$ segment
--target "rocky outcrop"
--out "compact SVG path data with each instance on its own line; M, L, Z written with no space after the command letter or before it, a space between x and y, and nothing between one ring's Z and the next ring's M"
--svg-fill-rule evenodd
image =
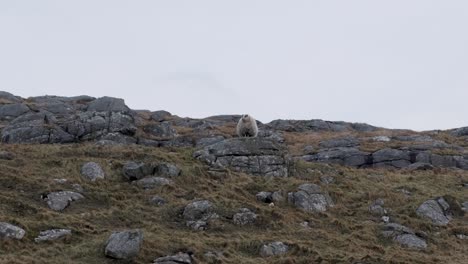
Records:
M272 141L260 138L234 138L222 141L206 147L194 153L194 157L208 164L212 170L216 170L228 168L232 169L236 171L248 173L254 175L267 176L288 177L288 159L283 147Z

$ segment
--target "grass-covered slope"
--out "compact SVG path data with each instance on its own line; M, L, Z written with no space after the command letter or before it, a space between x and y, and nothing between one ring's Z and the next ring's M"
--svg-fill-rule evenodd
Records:
M322 164L296 162L289 178L268 178L233 172L211 175L202 163L192 158L193 148L156 148L133 145L125 146L97 146L93 144L51 145L22 145L8 144L0 148L14 154L13 160L0 160L0 221L16 225L26 230L26 236L21 240L0 240L0 263L124 263L105 257L104 248L107 239L113 231L129 229L142 229L145 241L134 263L151 263L155 258L180 252L193 252L196 263L210 263L204 254L209 251L223 252L217 263L467 263L468 241L457 238L456 234L468 234L468 216L456 217L446 227L438 227L416 215L416 208L425 201L438 196L449 195L460 201L465 201L468 196L468 189L461 184L468 181L468 172L454 169L437 169L426 171L359 169ZM329 193L336 205L323 213L306 213L285 202L271 206L256 200L255 194L261 191L282 191L285 196L303 183L316 183ZM175 164L182 169L181 175L173 179L174 185L146 191L125 180L122 174L122 166L129 160L149 162L164 161ZM369 205L378 198L383 198L391 220L411 228L426 237L428 245L427 250L415 250L404 248L381 236L382 220L369 214ZM194 231L187 227L181 216L184 206L196 199L208 199L214 204L220 217L204 231ZM51 211L41 196L52 191L73 190L72 184L81 184L85 199L74 202L62 212ZM40 231L53 228L70 228L73 234L65 240L41 243L33 241ZM107 178L94 182L85 181L80 174L81 165L89 161L95 161L103 167ZM281 241L290 245L287 255L265 258L261 257L258 252L261 245L273 241ZM258 214L257 222L251 226L237 226L232 223L232 215L245 206ZM164 206L155 206L148 201L155 194L169 201ZM320 181L320 176L333 176L336 183L325 184ZM66 179L67 183L60 183L53 179ZM300 224L308 221L308 228Z

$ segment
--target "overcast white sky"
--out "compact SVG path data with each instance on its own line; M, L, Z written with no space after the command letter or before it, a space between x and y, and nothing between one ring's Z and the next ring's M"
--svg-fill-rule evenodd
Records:
M275 119L318 119L363 122L390 128L409 128L417 130L453 128L468 125L468 1L464 0L352 0L302 0L225 0L99 1L95 0L63 1L0 1L0 89L25 97L41 95L72 95L111 96L124 98L131 108L155 110L164 109L181 116L202 117L218 114L250 113L263 123Z

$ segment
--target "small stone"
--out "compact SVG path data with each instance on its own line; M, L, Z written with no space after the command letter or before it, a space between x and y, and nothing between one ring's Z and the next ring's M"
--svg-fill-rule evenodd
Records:
M41 231L38 237L36 239L35 237L35 242L39 242L56 240L61 238L66 237L71 235L71 230L67 229L50 229L52 230Z
M144 189L152 189L168 185L172 185L173 183L173 181L169 179L161 177L148 177L144 178L134 182L136 185Z
M160 176L171 177L176 177L180 175L181 174L181 170L176 166L172 164L168 163L160 163L156 168L156 175Z
M383 207L384 203L383 199L380 199L380 198L375 201L369 206L369 211L370 211L372 215L379 216L383 216L387 214L387 210Z
M456 237L459 239L464 240L468 240L468 235L462 234L456 234Z
M277 203L281 202L285 200L284 196L282 195L280 191L276 191L272 193L271 198L272 196L272 201Z
M155 259L153 264L192 264L192 259L191 254L180 252L175 255L170 256L162 257Z
M4 222L0 222L0 239L8 239L8 238L20 240L24 237L25 233L26 233L25 230L17 226Z
M330 176L321 176L320 179L321 182L328 185L329 184L335 183L335 181L336 181L334 177Z
M91 181L95 181L98 179L104 179L105 175L103 170L100 165L94 162L88 162L83 165L81 169L81 173L84 178Z
M139 252L141 244L143 240L143 232L139 230L126 230L128 231L116 232L112 233L108 240L106 244L105 251L105 255L112 258L119 259L131 259L137 256Z
M282 255L286 254L289 248L287 245L282 242L274 242L267 244L263 245L260 249L260 255L263 257L268 257L278 255Z
M150 198L149 202L154 205L160 206L165 204L168 202L165 199L159 196L154 196Z

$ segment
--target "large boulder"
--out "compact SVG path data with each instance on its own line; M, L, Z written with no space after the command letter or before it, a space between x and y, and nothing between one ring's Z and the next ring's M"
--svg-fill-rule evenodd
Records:
M137 256L140 250L140 247L143 240L143 232L140 230L126 230L128 231L116 232L112 233L108 240L106 244L105 251L105 255L112 258L119 259L131 259Z
M416 211L417 215L424 218L431 220L433 224L441 226L445 226L452 220L453 216L451 212L450 204L442 197L437 197L437 198L426 201L419 206Z
M81 174L84 179L91 181L95 181L99 179L103 179L105 178L105 174L103 170L99 164L94 162L88 162L84 164L81 169Z
M70 191L59 191L57 192L52 192L47 195L44 199L47 203L49 207L50 208L55 211L61 211L63 210L70 205L71 202L76 201L77 201L84 198L84 196L79 193L74 192Z
M131 181L136 180L142 179L146 176L153 175L154 171L154 165L141 162L135 162L131 161L126 163L123 167L123 174L126 179Z
M288 193L288 202L301 209L308 212L325 212L329 207L333 207L334 204L331 198L327 192L321 190L320 186L314 184L310 184L306 183L299 186L298 191L294 192Z
M4 222L0 222L0 239L6 239L10 238L11 239L15 239L19 240L23 238L25 234L25 230L21 228L11 224Z
M234 170L254 175L288 177L288 160L283 147L272 141L260 138L231 138L208 146L195 152L194 157L208 164L211 169L230 168Z

